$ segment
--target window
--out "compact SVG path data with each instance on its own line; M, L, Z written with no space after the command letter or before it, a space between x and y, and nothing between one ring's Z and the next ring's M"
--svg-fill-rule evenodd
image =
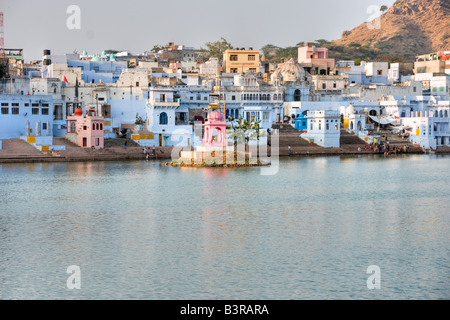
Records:
M168 120L167 113L163 112L160 115L160 120L159 124L162 125L166 125L168 124Z
M24 105L25 107L29 107L30 104L29 103L25 103Z
M42 130L47 130L47 123L43 122L45 123L42 123Z
M83 126L83 130L87 130L87 126Z
M250 68L248 69L252 72L256 72L256 68Z
M1 105L2 107L7 106L9 106L9 103L1 103Z
M236 100L236 96L234 95L233 95L231 100L235 101Z
M335 83L333 83L333 88L337 88L337 84Z
M377 75L383 75L383 71L381 70L377 70Z
M238 60L238 56L236 55L230 55L230 61L237 61Z
M335 126L335 130L338 130L338 124L336 122Z
M322 89L325 90L326 88L326 84L324 83L322 83Z
M238 73L237 68L230 68L230 73L237 73L237 71Z
M329 130L329 123L326 123L326 130Z
M248 61L255 61L255 55L248 55Z
M9 114L9 108L3 107L1 109L1 114L6 114L4 115Z
M204 99L205 101L209 98L205 96Z
M100 130L103 130L103 123L100 123Z
M298 89L296 89L294 93L294 101L301 101L301 91Z
M14 115L18 115L19 113L19 108L17 107L13 107L12 110L12 114Z
M136 87L139 87L139 82L136 82Z
M32 107L39 107L39 104L37 103L32 103Z
M15 107L19 107L19 103L12 103L12 106Z
M42 108L41 114L44 115L48 115L49 113L49 109L47 108Z
M32 115L38 115L39 113L39 108L32 108Z
M47 107L48 109L49 105L50 104L42 104L42 107Z

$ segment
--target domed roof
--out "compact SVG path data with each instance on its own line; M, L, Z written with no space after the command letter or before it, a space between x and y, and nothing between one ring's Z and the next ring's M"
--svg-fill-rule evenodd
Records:
M304 80L306 74L304 69L292 58L287 61L289 62L284 63L282 67L278 69L282 76L284 81L300 81Z
M215 110L211 112L207 115L208 121L223 121L223 117L222 113L219 112Z
M96 62L100 61L99 57L96 55L94 55L92 59L91 60L91 61L95 61Z
M87 51L85 50L84 50L81 55L83 57L87 57L88 55Z
M111 54L109 60L112 61L116 61L116 58L114 54Z
M80 109L82 108L77 108L74 113L74 116L82 116L83 114L82 110Z
M348 115L355 114L356 114L356 111L352 103L350 103L350 104L346 109L346 111Z

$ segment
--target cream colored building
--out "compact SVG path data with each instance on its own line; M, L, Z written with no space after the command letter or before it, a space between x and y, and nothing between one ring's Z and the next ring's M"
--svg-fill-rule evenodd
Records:
M251 49L247 50L233 49L227 49L223 54L223 72L228 73L244 73L248 71L251 71L255 73L260 73L260 55L259 50L255 50Z

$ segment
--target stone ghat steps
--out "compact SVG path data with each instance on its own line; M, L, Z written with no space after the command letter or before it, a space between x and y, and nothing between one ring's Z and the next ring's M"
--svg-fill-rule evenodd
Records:
M140 145L131 139L119 138L115 139L106 139L104 140L104 144L105 148L116 147L124 147L125 142L127 142L127 147L140 147Z
M2 150L0 150L0 156L17 156L15 155L24 156L43 156L43 153L28 143L20 139L6 139L2 141Z
M272 125L272 129L279 129L279 143L280 149L285 147L287 151L288 146L291 146L291 149L295 147L311 147L310 143L306 140L300 137L301 132L289 124L284 124L276 123ZM312 147L323 148L313 143ZM270 135L268 141L272 143Z

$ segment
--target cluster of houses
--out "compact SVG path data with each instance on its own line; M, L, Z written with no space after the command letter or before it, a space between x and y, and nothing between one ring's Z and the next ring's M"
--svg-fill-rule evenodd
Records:
M251 48L230 49L223 52L223 59L213 58L202 62L196 49L170 44L158 53L148 53L137 56L125 52L89 54L85 51L81 54L54 55L48 50L44 50L42 60L33 67L23 68L21 74L0 80L0 139L22 138L43 150L58 148L52 144L52 137L64 137L85 148L103 148L105 139L127 137L144 146L195 146L201 144L202 139L194 130L194 123L204 122L207 117L210 94L214 92L220 96L221 111L229 125L238 118L259 122L260 130L270 129L275 122L286 122L297 128L302 137L325 147L338 147L341 127L367 141L367 129L377 124L389 124L408 133L407 138L413 143L428 148L450 145L450 93L450 52L440 52L418 57L415 63L362 62L358 65L353 61L336 61L328 56L328 48L318 48L310 43L298 48L298 57L278 64L268 63L260 52Z

